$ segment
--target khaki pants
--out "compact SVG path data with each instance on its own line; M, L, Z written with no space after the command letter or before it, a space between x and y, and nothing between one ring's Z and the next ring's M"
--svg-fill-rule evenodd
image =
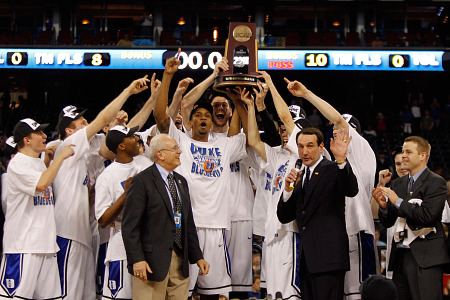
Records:
M172 258L168 273L164 280L160 282L150 281L145 282L133 275L132 282L133 285L132 290L134 300L161 300L165 299L176 300L187 299L189 291L189 278L185 278L181 273L182 263L182 258L173 251L172 252Z

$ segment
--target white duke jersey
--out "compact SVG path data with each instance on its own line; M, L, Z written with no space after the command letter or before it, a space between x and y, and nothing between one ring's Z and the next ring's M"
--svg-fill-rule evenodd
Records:
M90 186L90 180L87 167L87 159L90 153L90 147L85 126L85 128L79 130L64 140L59 146L55 154L58 155L62 148L67 145L74 144L74 155L64 160L56 177L53 184L55 199L55 217L57 229L57 235L69 239L74 240L84 245L90 249L92 248L92 234L89 221L89 210L88 189Z
M197 227L208 228L230 228L229 203L230 163L234 162L246 157L246 138L244 134L239 134L232 137L218 137L207 142L196 141L177 129L172 120L170 122L169 135L173 137L179 145L182 151L180 158L181 165L175 170L185 177L189 185L192 208L194 219Z
M18 152L10 162L8 168L7 185L2 187L8 189L7 206L4 228L3 249L4 253L22 253L45 254L55 253L59 250L56 240L56 230L54 208L55 203L51 186L42 192L36 192L37 185L42 174L46 169L44 162L39 158L34 158Z
M230 212L231 221L248 221L252 220L254 196L248 173L249 168L246 163L247 157L239 161L233 162L230 165L230 182L229 186ZM227 133L214 133L213 137L227 137Z
M97 179L96 188L95 214L98 221L107 209L113 205L124 192L124 184L127 179L134 176L143 170L147 168L152 164L149 159L142 156L136 156L132 162L124 164L122 163L114 162L103 171ZM123 242L121 230L121 225L123 210L114 223L114 228L111 228L111 233L106 256L105 262L121 260L125 260L127 258Z

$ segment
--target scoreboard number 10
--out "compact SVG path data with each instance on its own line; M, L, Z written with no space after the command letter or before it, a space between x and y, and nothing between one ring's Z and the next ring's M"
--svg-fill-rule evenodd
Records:
M329 63L329 58L328 54L320 53L306 53L305 56L305 67L310 68L323 68L328 67Z

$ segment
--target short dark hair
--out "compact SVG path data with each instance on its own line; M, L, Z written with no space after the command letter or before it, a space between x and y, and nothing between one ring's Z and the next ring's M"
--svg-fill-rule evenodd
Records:
M298 145L298 139L300 135L300 134L309 135L315 135L317 138L317 145L319 146L323 143L324 139L322 132L316 128L312 127L307 127L309 128L305 128L297 134L296 138L296 142Z

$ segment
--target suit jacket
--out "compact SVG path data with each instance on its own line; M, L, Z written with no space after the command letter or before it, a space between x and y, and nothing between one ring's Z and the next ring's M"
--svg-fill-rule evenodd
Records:
M446 246L445 235L441 222L442 214L446 198L446 182L442 177L432 172L427 167L413 185L409 193L407 191L408 176L404 176L392 181L391 188L403 201L399 209L388 200L386 212L379 210L379 221L387 228L394 225L398 217L406 218L407 224L413 231L424 227L435 227L438 232L428 234L424 239L420 238L416 238L410 245L412 254L418 265L423 268L444 264L450 262ZM392 248L389 260L389 271L393 268L397 244L393 239ZM414 198L423 200L421 206L410 203L407 201Z
M175 225L172 206L163 180L156 166L152 165L134 177L131 183L127 196L124 209L122 225L122 234L127 256L129 273L133 275L133 264L140 261L147 261L153 273L147 275L150 281L162 281L167 275L171 261L171 257L174 244L175 232ZM184 177L177 173L173 172L182 205L183 251L182 255L183 261L182 275L189 278L189 262L194 263L203 258L199 243L191 207L188 185Z
M310 179L306 193L302 188L303 174L301 177L290 198L285 202L281 198L278 204L277 214L281 223L287 223L296 219L300 237L300 258L303 253L309 273L319 273L340 270L349 270L350 266L349 257L349 244L345 221L345 196L352 197L358 193L357 180L349 163L342 169L338 168L337 164L324 158L316 167Z

